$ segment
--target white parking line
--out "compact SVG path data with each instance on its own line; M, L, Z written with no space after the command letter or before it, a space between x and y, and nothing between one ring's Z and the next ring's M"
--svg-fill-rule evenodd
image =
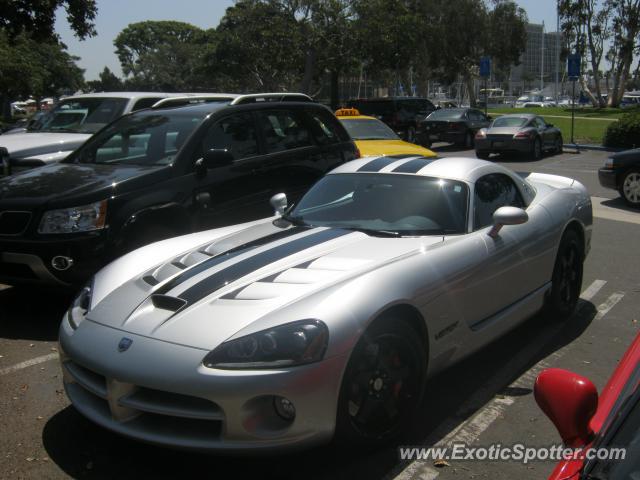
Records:
M58 353L52 353L27 360L18 364L0 369L0 376L3 376L25 368L32 366L50 361L58 358Z
M591 197L592 202L593 214L594 217L617 221L625 222L629 223L640 224L640 212L635 212L617 208L610 207L606 205L603 205L603 202L612 200L607 198L595 197Z
M527 346L514 357L492 377L491 381L469 398L461 407L454 417L449 419L439 426L423 443L427 447L435 445L451 447L452 443L464 443L468 445L476 441L483 432L497 419L503 415L507 407L515 402L515 397L507 395L498 395L481 407L471 419L460 423L460 419L465 412L476 410L479 400L486 397L488 392L494 392L502 387L513 375L513 368L524 363L539 351L543 338L546 334L541 333L530 341ZM552 357L556 359L561 358L566 352L571 344L569 344L543 359L510 384L508 388L530 388L540 372L550 366L548 359ZM425 461L413 461L398 474L394 480L433 480L438 477L439 471ZM586 302L591 300L607 282L603 280L595 280L588 288L584 290L580 297L583 302L578 314L584 307ZM621 299L618 299L604 314L604 315ZM555 327L558 331L562 328L560 324Z
M597 313L593 320L599 320L603 318L624 296L624 292L616 292L611 295L608 299L597 307Z

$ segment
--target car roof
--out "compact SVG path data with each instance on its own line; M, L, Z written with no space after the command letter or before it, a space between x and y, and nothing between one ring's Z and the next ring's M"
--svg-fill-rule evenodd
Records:
M380 122L382 122L380 120L372 116L362 115L336 115L337 118L342 121L347 120L345 121L352 120L360 120L364 119L369 120L374 120Z
M517 118L524 118L531 119L539 116L540 115L527 113L517 114L513 113L515 114L508 114L502 115L496 118L508 118L512 117Z
M463 181L469 183L475 183L482 176L493 173L503 173L513 177L514 173L501 165L492 162L466 157L430 158L414 155L399 155L394 156L366 157L348 162L333 170L328 174L361 173L402 174L409 174Z
M112 98L122 98L131 99L141 97L160 97L183 96L191 94L179 93L155 92L144 92L129 91L125 92L96 92L67 96L60 99L61 101L70 99L89 98L103 98L107 97Z
M174 105L170 105L138 110L132 114L156 114L166 112L174 112L178 111L182 114L207 114L215 112L224 108L244 109L248 109L252 110L256 109L280 107L295 107L314 108L312 107L327 109L322 105L315 102L305 102L291 101L275 102L271 101L267 102L256 102L237 105L231 105L231 98L223 98L218 101L213 101Z

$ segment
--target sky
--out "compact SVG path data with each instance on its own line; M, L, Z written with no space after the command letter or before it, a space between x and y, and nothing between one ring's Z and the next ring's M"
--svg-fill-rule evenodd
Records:
M112 41L128 24L148 20L172 20L190 23L203 29L217 26L227 7L235 3L231 0L97 0L98 12L95 21L97 35L82 41L75 38L68 25L64 10L58 10L56 18L56 31L67 46L70 54L80 57L79 66L85 70L85 79L90 80L96 79L105 66L119 76L123 76ZM546 31L556 31L555 0L520 0L516 2L526 10L531 23L545 23Z

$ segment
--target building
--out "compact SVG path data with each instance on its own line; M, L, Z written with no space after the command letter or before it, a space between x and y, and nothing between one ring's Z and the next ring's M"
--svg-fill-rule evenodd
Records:
M533 88L540 89L542 81L546 84L555 82L555 75L557 66L561 77L563 72L562 65L556 65L559 60L559 50L562 44L560 33L554 32L545 33L545 28L544 24L527 24L527 38L525 50L520 58L520 64L511 68L510 83L511 88L523 91ZM516 84L520 84L520 90Z

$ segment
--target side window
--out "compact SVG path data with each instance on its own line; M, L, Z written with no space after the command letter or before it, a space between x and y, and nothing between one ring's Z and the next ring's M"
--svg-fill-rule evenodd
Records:
M493 213L499 208L505 206L513 206L523 208L524 204L521 195L512 179L503 174L490 174L482 177L475 183L474 208L474 231L493 224Z
M202 141L203 152L214 149L226 149L231 152L235 160L254 156L258 154L258 146L256 130L252 115L248 113L243 113L229 116L218 121L209 127Z
M313 110L308 112L309 116L311 117L313 128L313 134L318 144L325 145L340 142L341 138L340 132L336 122L330 113L323 110Z
M469 118L474 121L485 121L485 115L480 112L476 110L470 110L469 113Z
M259 126L265 138L267 153L272 153L310 146L312 142L310 133L299 117L295 112L284 110L268 110L259 112Z
M544 128L546 127L546 123L539 117L535 117L534 122L534 126L537 128Z
M137 101L132 108L131 111L136 111L142 109L149 108L159 101L162 98L154 97L152 98L144 98Z

